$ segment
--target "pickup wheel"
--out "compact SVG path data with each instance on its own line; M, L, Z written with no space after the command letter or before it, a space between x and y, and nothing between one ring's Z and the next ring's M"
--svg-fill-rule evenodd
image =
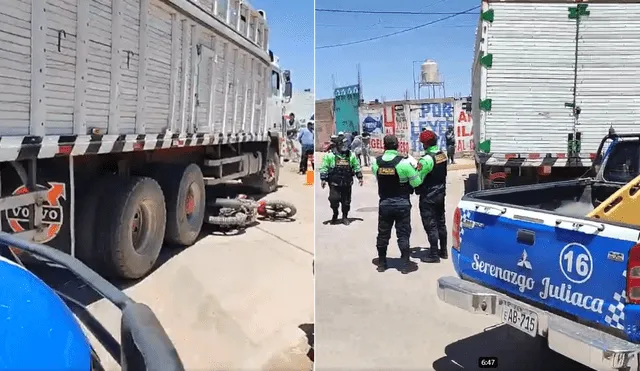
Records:
M167 221L164 240L168 243L183 246L191 246L197 239L202 229L205 215L205 186L202 172L199 166L192 163L185 167L181 165L162 167L155 178L159 183L165 196Z
M99 207L96 211L99 215L97 220L95 241L96 253L100 259L100 271L109 276L130 279L139 279L151 271L160 253L165 232L166 212L164 196L161 188L155 180L145 177L133 177L127 178L115 177L108 185Z
M270 193L277 190L280 170L280 159L278 154L273 149L269 149L265 166L265 169L260 173L248 176L242 179L242 184L259 189L263 193Z

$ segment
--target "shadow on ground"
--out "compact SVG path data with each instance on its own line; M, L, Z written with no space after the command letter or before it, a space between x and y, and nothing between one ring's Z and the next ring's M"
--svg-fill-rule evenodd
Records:
M84 282L79 279L70 271L64 268L59 268L37 263L27 265L30 270L54 289L72 298L86 306L103 298ZM228 183L207 188L208 197L213 196L221 198L234 198L241 194L247 195L250 199L259 200L267 195L259 192L252 188L239 183ZM245 233L246 228L257 226L260 222L256 222L241 228L222 229L217 226L205 224L196 242L210 235L229 237L239 236ZM169 245L165 244L153 269L149 274L155 271L167 262L184 251L185 247ZM110 279L110 282L120 289L124 290L135 285L145 279L136 280Z
M352 223L355 221L363 221L363 219L361 218L348 217L349 222ZM321 224L327 225L331 225L331 219L321 222L323 223ZM337 223L334 225L344 225L341 218L339 218Z
M403 265L402 260L399 258L393 258L387 257L387 270L392 269L394 269L400 271ZM418 264L414 262L410 262L410 268L409 273L415 272L419 269ZM378 266L379 260L377 257L373 259L372 260L372 264L376 267Z
M303 324L299 326L299 327L305 334L307 338L309 347L310 348L307 354L307 357L311 360L309 361L314 362L314 324L312 323L310 324Z
M591 369L550 350L546 344L546 339L540 337L534 338L518 330L505 325L487 329L483 332L450 344L445 347L445 356L435 361L432 366L435 371L479 370L479 357L497 357L498 361L497 369L502 370L537 371L586 371Z

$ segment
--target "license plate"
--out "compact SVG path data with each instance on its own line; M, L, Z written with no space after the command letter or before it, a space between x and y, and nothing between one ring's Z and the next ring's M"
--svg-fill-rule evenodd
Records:
M533 337L536 337L538 326L538 318L536 313L511 303L504 301L502 308L502 322L512 326L528 334Z

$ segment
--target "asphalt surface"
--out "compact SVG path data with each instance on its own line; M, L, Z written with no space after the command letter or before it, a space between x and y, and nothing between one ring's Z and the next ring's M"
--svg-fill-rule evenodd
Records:
M313 294L313 205L311 201L314 187L303 185L304 177L294 173L296 166L286 165L281 171L280 184L284 186L266 198L292 202L299 209L292 222L261 221L259 225L250 227L241 235L206 235L192 247L180 250L164 247L163 263L149 276L124 291L135 300L149 305L156 314L176 347L187 370L311 370L312 365L306 354L309 349L307 337L300 327L306 330L313 324L314 299ZM102 299L88 304L90 310L118 339L120 316L114 306ZM115 364L102 348L96 350L105 363L107 370L115 369Z
M502 326L491 317L474 315L439 301L436 292L436 281L440 276L455 275L450 259L438 264L418 263L418 270L404 276L394 268L378 274L371 260L377 256L375 245L377 229L377 188L373 176L367 174L364 187L354 186L351 218L355 218L350 226L322 224L332 216L327 199L328 191L316 188L316 320L316 370L426 370L449 371L478 369L478 358L488 356L498 357L498 369L511 371L520 370L577 370L584 371L589 369L548 350L541 339L535 339L507 326ZM447 195L447 219L451 220L454 210L464 190L463 180L471 170L450 171ZM428 247L426 235L420 223L416 197L413 202L411 247ZM398 258L400 254L393 236L389 248L389 258Z

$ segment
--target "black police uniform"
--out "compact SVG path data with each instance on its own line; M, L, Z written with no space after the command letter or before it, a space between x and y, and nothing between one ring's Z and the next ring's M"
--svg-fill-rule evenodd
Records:
M425 177L421 185L416 188L416 192L419 196L419 208L423 226L427 234L430 247L427 257L422 260L426 262L439 262L441 258L445 259L448 257L447 250L447 234L445 210L446 183L448 159L446 155L441 151L434 153L427 153L426 155L432 158L434 165L433 169ZM438 245L440 248L438 252Z
M408 181L405 183L401 183L396 168L399 163L405 158L401 156L397 156L389 161L385 161L381 155L375 159L378 167L377 173L378 193L380 199L378 221L378 234L376 244L379 259L378 270L383 272L387 266L387 250L391 235L391 230L395 224L396 234L399 248L401 252L401 258L403 265L401 269L402 273L407 273L410 268L410 261L411 209L410 196L414 191Z
M349 224L348 215L350 207L352 196L353 177L360 175L355 173L350 163L351 151L339 152L335 151L335 165L328 173L329 195L330 206L333 211L332 223L337 223L338 210L341 208L344 224Z

